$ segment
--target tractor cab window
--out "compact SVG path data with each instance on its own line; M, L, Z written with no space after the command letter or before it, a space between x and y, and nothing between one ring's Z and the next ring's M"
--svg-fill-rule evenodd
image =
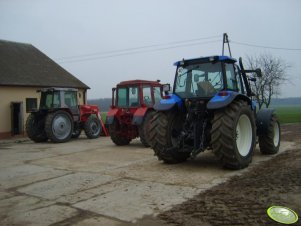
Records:
M146 104L148 106L152 106L153 102L152 102L151 87L149 86L143 86L143 98L144 104Z
M66 91L64 94L64 101L66 106L70 108L77 108L77 95L76 95L77 93L73 91Z
M153 87L154 96L155 102L155 103L159 102L162 97L161 96L161 88L159 87Z
M176 76L175 87L175 93L178 94L182 98L205 97L211 97L215 95L217 91L223 89L223 82L221 68L221 63L204 63L198 64L188 65L184 67L178 67Z
M139 94L138 90L139 91L138 87L130 87L129 90L129 107L138 107L139 105Z
M57 108L61 106L60 96L60 92L58 91L50 91L48 92L42 92L41 97L40 104L40 108L43 109Z
M241 93L245 93L243 84L242 79L240 72L240 71L237 65L235 65L234 70L235 70L235 74L237 79L237 84L238 92Z
M238 90L237 84L237 80L236 75L234 71L234 67L233 64L225 64L226 78L227 85L227 89L234 90Z
M118 106L122 107L126 107L127 105L127 88L118 88L117 94L118 98L117 102Z

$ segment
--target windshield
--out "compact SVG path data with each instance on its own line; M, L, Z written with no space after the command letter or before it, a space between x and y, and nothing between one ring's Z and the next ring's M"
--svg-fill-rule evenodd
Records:
M60 106L60 95L59 91L53 91L55 92L49 91L45 92L42 92L41 96L40 107L41 109L45 109L56 108Z
M219 90L223 89L222 66L220 62L218 63L207 63L179 66L177 69L176 77L175 86L174 92L182 98L205 97L211 97L215 95Z

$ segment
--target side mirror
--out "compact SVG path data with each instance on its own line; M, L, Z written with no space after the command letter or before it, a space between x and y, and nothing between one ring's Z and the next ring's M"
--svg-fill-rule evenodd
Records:
M169 92L171 89L169 82L168 84L163 84L163 91L165 92Z
M261 69L257 68L256 70L255 68L255 71L258 77L262 77L262 74Z

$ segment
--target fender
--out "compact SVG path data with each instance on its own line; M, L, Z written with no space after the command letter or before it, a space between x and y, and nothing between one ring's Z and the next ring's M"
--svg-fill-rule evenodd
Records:
M119 109L117 108L110 108L109 112L108 113L106 119L106 123L104 124L108 125L112 124L114 122L114 118L116 114L117 114Z
M227 106L232 103L235 99L242 99L248 102L248 103L252 108L255 111L254 106L251 100L246 96L242 94L232 91L220 91L212 98L210 100L207 104L207 109L214 110L223 108Z
M137 125L137 126L141 125L144 119L144 117L148 109L147 107L141 107L139 108L138 108L135 112L133 116L132 123L132 125Z
M256 119L257 133L257 135L262 135L266 134L272 117L275 110L276 109L262 109L258 111Z
M178 106L180 109L183 105L183 100L182 102L181 98L174 94L171 94L166 96L154 105L154 109L157 111L167 111L171 109L175 106Z

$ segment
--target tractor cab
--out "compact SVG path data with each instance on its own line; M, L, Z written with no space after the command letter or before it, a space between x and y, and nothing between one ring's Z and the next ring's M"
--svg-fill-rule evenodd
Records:
M69 88L45 88L38 91L41 92L40 107L41 110L52 110L60 108L61 109L68 109L71 111L72 115L77 116L80 114L77 95L78 91L77 89Z
M113 142L117 145L128 145L133 138L140 137L141 142L146 146L149 146L146 135L149 122L154 113L153 107L155 103L158 103L163 96L163 92L168 90L169 84L164 85L160 84L160 81L134 80L120 82L115 88L112 89L112 104L106 118L106 123L109 127L110 135Z
M162 98L162 85L157 81L135 80L130 81L124 81L118 84L117 87L112 89L113 94L112 97L112 107L125 108L151 107Z
M176 73L176 77L174 87L174 93L178 95L180 98L184 99L188 98L189 99L193 98L204 99L210 99L220 91L225 90L229 90L244 93L242 87L241 78L239 74L238 69L235 65L236 60L234 58L223 56L212 56L214 57L209 57L187 60L180 61L175 63L177 67Z

